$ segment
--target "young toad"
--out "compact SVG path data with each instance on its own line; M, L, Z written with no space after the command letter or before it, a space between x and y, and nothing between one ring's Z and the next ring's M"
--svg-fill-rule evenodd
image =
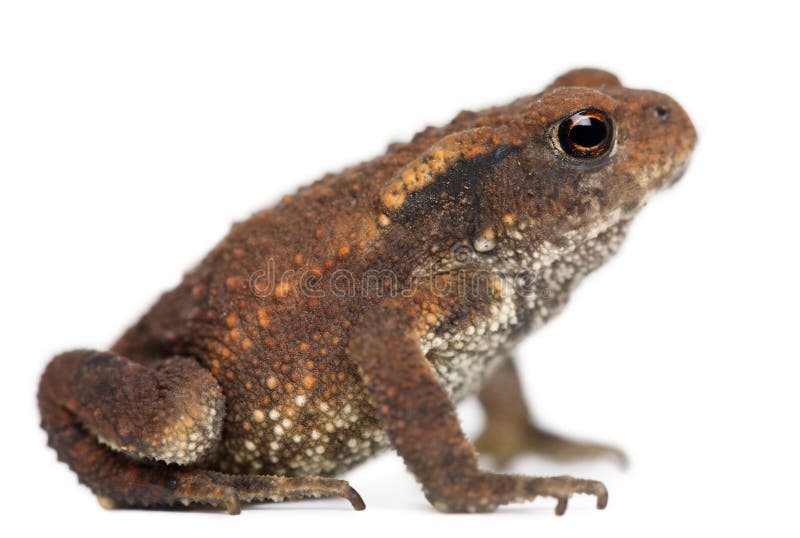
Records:
M492 511L499 505L547 496L558 499L556 512L562 514L572 493L594 494L601 509L608 499L602 483L565 476L543 478L488 472L477 467L476 448L504 462L527 450L567 459L622 454L608 446L576 443L538 428L525 408L511 354L516 343L558 313L579 282L616 252L631 221L653 193L674 183L684 172L697 136L682 107L664 94L625 88L609 73L585 68L565 74L540 93L477 112L462 112L445 127L424 129L406 143L392 144L384 155L324 178L232 228L231 232L108 351L76 350L54 357L42 377L37 398L50 445L106 506L167 506L203 503L237 513L242 503L340 495L362 510L360 495L336 475L390 446L398 452L439 511ZM487 413L486 429L474 446L461 431L454 404L477 392Z

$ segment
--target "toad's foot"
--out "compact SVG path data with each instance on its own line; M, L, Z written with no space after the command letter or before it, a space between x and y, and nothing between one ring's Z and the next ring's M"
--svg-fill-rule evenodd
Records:
M111 509L132 506L143 506L158 507L204 505L226 510L230 514L235 515L241 513L241 505L265 502L278 502L308 498L339 497L347 499L355 510L365 510L365 505L361 497L346 481L325 477L286 477L262 475L234 475L204 470L187 470L172 472L166 479L166 486L170 491L169 495L155 496L149 499L120 497L114 498L98 494L98 500L103 507Z
M607 458L615 462L622 468L626 468L628 464L628 458L622 450L612 446L601 444L575 441L543 430L534 425L519 426L507 423L495 423L488 426L474 444L479 452L491 456L499 467L505 467L517 456L527 453L535 453L554 460L565 462L593 459Z
M592 480L577 479L569 476L561 476L557 477L533 478L528 479L530 491L537 496L544 496L556 498L558 502L555 510L556 515L563 515L566 510L568 501L572 494L583 494L594 495L597 500L596 505L598 509L603 509L607 506L608 500L608 493L606 487L601 482Z
M486 512L495 510L498 504L504 504L516 502L531 501L538 497L551 497L557 499L556 514L561 516L565 513L569 498L574 494L585 494L595 496L597 509L604 509L608 501L608 493L606 487L599 481L580 479L569 476L547 477L532 477L516 475L508 475L485 472L479 472L473 475L459 478L455 480L459 490L458 494L447 495L453 492L451 488L445 488L441 491L431 491L426 489L426 494L436 509L446 512Z
M346 481L325 477L286 477L262 475L233 475L209 471L186 471L192 474L192 481L181 480L185 485L185 495L177 499L184 504L202 503L225 509L229 514L239 514L241 503L278 502L307 498L340 497L348 500L355 510L365 510L365 505L359 494Z

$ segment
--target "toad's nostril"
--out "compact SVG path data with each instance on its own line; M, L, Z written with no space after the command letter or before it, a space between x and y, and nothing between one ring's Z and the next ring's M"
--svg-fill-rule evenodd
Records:
M656 118L662 121L667 121L670 116L670 110L668 106L664 105L659 105L654 107L653 112Z

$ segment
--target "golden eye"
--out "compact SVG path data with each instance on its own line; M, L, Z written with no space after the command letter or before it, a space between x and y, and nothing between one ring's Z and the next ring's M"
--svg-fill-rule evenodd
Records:
M602 111L595 109L584 109L561 121L557 129L557 137L560 148L566 155L578 159L592 159L600 157L606 154L612 146L613 136L613 127L611 119Z

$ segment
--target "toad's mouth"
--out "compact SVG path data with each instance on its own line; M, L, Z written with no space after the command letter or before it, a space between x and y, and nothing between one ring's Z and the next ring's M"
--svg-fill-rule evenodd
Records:
M671 187L679 181L684 175L688 168L691 158L689 155L686 158L665 175L662 181L662 190Z
M622 210L624 208L617 208L610 212L605 216L590 223L565 233L564 238L571 242L578 244L595 239L600 235L616 227L622 229L626 228L630 222L642 207L646 204L647 200L645 199L633 209Z

